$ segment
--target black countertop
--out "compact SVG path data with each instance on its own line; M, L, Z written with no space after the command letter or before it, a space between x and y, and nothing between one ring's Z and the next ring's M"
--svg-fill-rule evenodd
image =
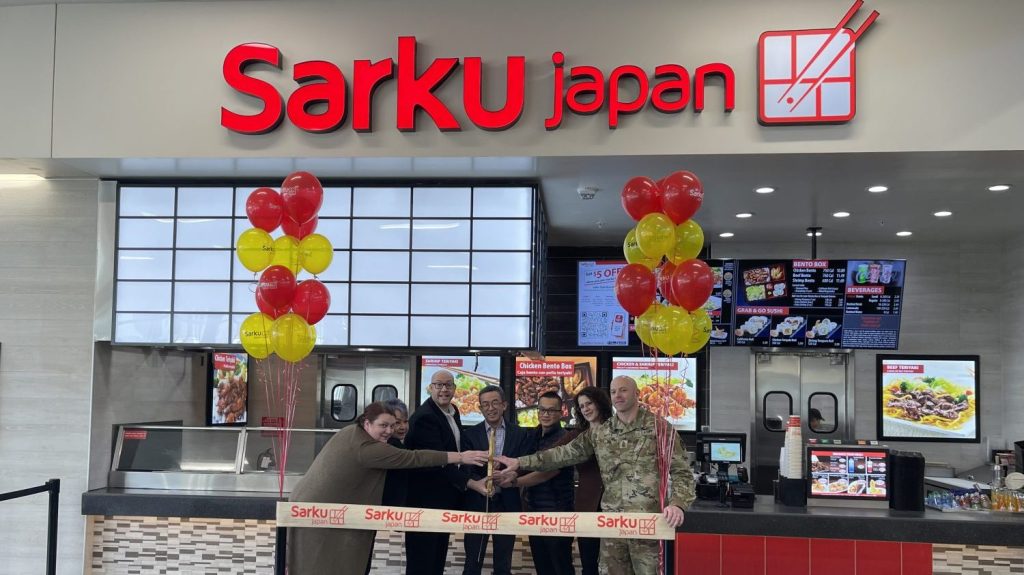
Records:
M1024 514L968 512L947 513L931 510L923 512L905 512L882 509L832 508L826 507L794 508L777 505L768 497L759 497L752 509L720 508L716 502L698 501L688 510L681 532L835 539L850 539L1024 547ZM82 499L82 515L182 517L273 520L275 516L276 493L185 491L105 488L84 493Z

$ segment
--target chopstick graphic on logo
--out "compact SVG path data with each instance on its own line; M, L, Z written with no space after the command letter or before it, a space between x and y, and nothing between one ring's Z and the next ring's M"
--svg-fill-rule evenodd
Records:
M842 123L852 119L856 110L856 42L880 15L873 10L856 31L844 28L864 4L864 0L856 0L837 25L829 29L774 31L763 32L759 40L759 121L764 124L793 124Z

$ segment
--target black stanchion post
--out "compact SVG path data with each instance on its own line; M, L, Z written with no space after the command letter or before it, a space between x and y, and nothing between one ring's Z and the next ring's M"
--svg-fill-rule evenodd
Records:
M276 530L275 566L275 575L285 575L286 571L287 528L279 527Z
M47 544L47 558L46 575L56 575L56 557L57 545L60 484L60 479L52 479L47 482L47 486L49 493L49 510Z

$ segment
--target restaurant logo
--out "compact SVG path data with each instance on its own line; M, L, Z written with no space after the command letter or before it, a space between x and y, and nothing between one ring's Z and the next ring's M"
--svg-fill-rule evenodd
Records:
M291 518L300 519L308 519L313 526L341 526L345 525L345 515L348 509L347 506L339 508L330 509L319 507L315 505L292 505L290 508L290 514Z
M564 533L576 533L576 525L579 518L578 514L571 515L573 516L559 518L559 532Z
M367 508L364 513L364 519L368 521L374 521L383 522L384 528L389 529L402 527L407 528L420 528L424 510L412 511L406 510L400 511L396 511L392 509L381 509Z
M874 10L855 32L845 27L863 4L863 0L856 0L842 19L832 29L767 31L760 36L758 47L758 64L759 122L765 125L846 123L856 114L856 42L880 15Z

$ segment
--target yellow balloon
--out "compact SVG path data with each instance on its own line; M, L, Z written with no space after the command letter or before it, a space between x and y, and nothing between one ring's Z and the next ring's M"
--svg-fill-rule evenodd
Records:
M293 236L286 235L276 239L273 245L274 251L272 265L281 265L291 270L293 274L298 274L302 267L299 245L299 241Z
M293 313L288 313L275 320L271 329L271 339L274 351L281 359L291 362L297 362L309 355L315 345L316 337L315 332L303 318Z
M634 323L635 331L639 339L647 346L654 346L651 331L651 325L654 319L658 314L662 306L659 304L655 303L643 314L635 318Z
M255 313L248 316L242 323L240 327L240 338L242 346L249 355L257 359L264 359L274 352L271 339L271 329L274 322L273 318L263 313Z
M299 245L303 267L311 274L316 275L326 270L329 266L333 258L333 247L330 241L324 236L320 234L310 234L303 239Z
M649 258L640 250L636 240L636 228L629 230L624 240L623 249L627 262L631 264L636 263L643 265L649 269L653 270L659 262L659 259Z
M681 351L687 354L691 354L700 350L708 343L712 329L712 320L706 308L700 308L690 313L692 320L692 331L690 340L683 347Z
M246 269L255 272L261 271L270 265L274 255L273 240L269 233L259 228L252 228L244 231L239 237L236 243L236 251L240 261Z
M675 232L675 244L672 252L670 256L670 260L677 265L687 260L695 258L698 256L703 247L704 239L704 234L702 228L695 221L691 219L677 226Z
M671 253L675 244L675 227L671 220L663 213L651 213L642 218L636 227L636 238L639 249L646 257L655 259L659 261L665 255Z
M667 355L674 355L679 353L690 339L692 330L692 322L689 312L678 306L664 306L652 323L651 330L652 338L656 347Z

